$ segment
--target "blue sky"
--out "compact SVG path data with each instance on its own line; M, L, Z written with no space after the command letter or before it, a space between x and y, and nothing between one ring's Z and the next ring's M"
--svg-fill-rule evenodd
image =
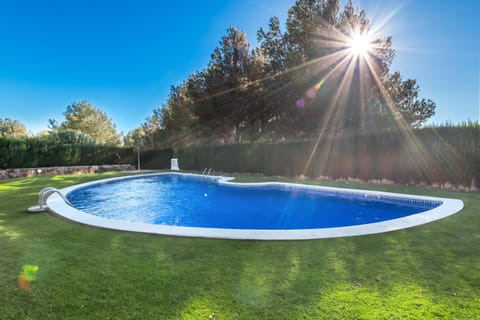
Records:
M249 40L255 46L257 28L266 27L271 16L278 16L283 23L294 0L273 0L149 1L139 0L118 1L0 0L0 118L13 118L25 124L30 131L37 132L47 128L48 119L64 120L62 114L70 103L85 99L106 112L124 133L140 125L153 110L164 102L171 85L179 84L189 74L206 66L212 52L229 26L234 26L246 32ZM392 16L379 32L393 36L393 44L398 50L392 69L400 71L405 77L417 79L423 97L433 99L437 104L436 114L431 122L479 120L480 80L480 19L476 16L480 10L480 1L466 0L449 1L443 0L391 0L387 1L357 0L353 4L364 9L373 24Z

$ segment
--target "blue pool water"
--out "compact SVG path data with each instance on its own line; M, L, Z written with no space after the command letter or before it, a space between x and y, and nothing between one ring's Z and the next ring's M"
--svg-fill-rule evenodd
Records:
M384 197L369 197L359 194L333 192L288 186L269 186L239 187L227 185L196 177L177 175L156 175L102 183L77 189L67 195L68 200L78 209L89 214L117 220L164 225L195 227L245 229L303 229L339 227L365 224L384 221L403 217L435 208L442 203L437 201L413 201Z

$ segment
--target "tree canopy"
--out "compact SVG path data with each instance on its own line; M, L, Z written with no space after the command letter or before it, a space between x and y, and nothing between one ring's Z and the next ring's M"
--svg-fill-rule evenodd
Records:
M5 118L5 119L0 118L0 136L3 137L23 137L27 135L27 130L25 126L17 120L13 120L9 118Z
M47 133L49 134L43 137L51 144L96 144L96 140L84 133L78 130L66 129L60 130L53 130Z
M75 102L69 105L64 113L65 119L62 123L58 124L56 120L49 120L49 125L51 129L60 131L65 130L70 130L82 132L85 136L79 136L77 135L73 138L78 138L83 140L94 139L98 144L117 145L121 144L121 135L116 131L116 127L112 120L101 110L91 105L87 100ZM71 136L73 133L69 131L68 135Z
M144 124L127 135L126 143L141 143L144 147L175 146L203 142L213 142L222 143L247 141L290 139L310 139L322 132L335 134L379 129L389 130L419 127L434 114L435 105L433 101L421 98L416 80L403 78L401 74L390 70L395 54L392 44L392 37L376 34L364 10L354 8L350 0L342 8L338 0L297 0L289 10L284 29L277 17L271 17L267 30L260 28L257 33L258 48L252 49L245 33L233 27L229 28L213 52L206 68L191 75L180 86L173 86L167 100Z

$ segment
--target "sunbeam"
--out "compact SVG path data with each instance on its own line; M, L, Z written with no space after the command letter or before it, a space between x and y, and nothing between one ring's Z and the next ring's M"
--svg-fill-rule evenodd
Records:
M307 161L303 173L305 175L309 168L320 143L327 129L329 123L332 123L334 126L338 124L338 120L341 113L336 107L339 105L338 101L342 96L343 90L345 90L346 86L350 87L350 83L353 73L353 68L352 66L354 62L348 55L345 55L341 61L327 74L323 80L325 80L335 73L339 69L344 66L346 70L345 76L342 78L341 82L336 91L333 99L325 115L321 126L320 127L320 131ZM332 142L331 140L327 146L325 159L324 163L320 164L321 172L324 168L332 147Z
M339 85L324 117L310 155L307 159L303 175L307 173L320 144L324 137L328 127L334 130L338 129L341 114L345 111L345 95L352 94L351 89L358 92L359 119L360 127L365 129L366 102L368 87L374 86L378 89L395 121L403 140L416 164L417 170L421 175L427 178L431 175L428 171L428 159L423 147L411 130L383 83L384 72L382 66L378 64L377 56L384 50L383 46L386 40L379 35L372 33L376 32L392 18L393 14L381 20L381 26L357 26L351 25L347 27L347 31L334 30L335 39L325 39L320 41L323 45L341 49L336 51L343 56L323 79L324 81L335 72L339 71L343 74ZM328 142L323 149L324 156L322 160L326 163L332 150L332 141ZM357 81L357 87L352 87L354 76ZM326 164L318 164L322 171Z
M417 171L422 175L428 179L430 179L432 175L428 171L429 169L427 155L422 144L414 134L408 124L403 117L386 89L377 73L375 71L376 69L373 63L370 59L365 59L368 68L372 71L371 73L376 84L387 104L389 110L393 116L403 139L403 143L407 146L406 151L407 149L416 166ZM419 165L416 160L420 161Z

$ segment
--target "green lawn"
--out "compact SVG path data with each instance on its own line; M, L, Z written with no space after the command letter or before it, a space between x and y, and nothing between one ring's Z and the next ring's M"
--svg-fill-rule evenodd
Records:
M25 211L27 207L36 203L38 190L46 186L62 187L90 180L118 175L110 173L96 175L41 177L0 182L0 319L210 319L386 319L480 319L480 193L463 193L393 186L342 185L382 190L458 198L464 200L465 208L459 213L445 219L411 229L378 235L323 240L264 242L170 237L103 230L73 223L48 213L30 214ZM262 178L239 177L242 181Z

